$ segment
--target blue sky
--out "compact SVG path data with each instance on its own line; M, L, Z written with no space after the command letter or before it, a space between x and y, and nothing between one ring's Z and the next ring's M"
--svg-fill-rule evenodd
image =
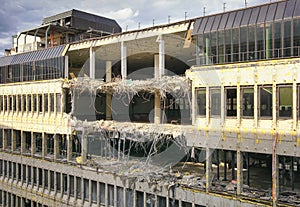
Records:
M206 15L222 12L224 3L226 7L226 11L241 8L245 6L245 0L229 0L225 1L215 0L147 0L93 0L58 0L38 0L40 1L32 0L1 0L0 21L0 56L3 56L4 50L11 47L11 36L20 31L30 29L40 25L43 18L72 9L76 9L84 11L114 19L121 25L123 31L127 29L130 30L137 29L139 24L141 28L153 25L153 19L155 25L167 23L169 18L171 22L179 21L184 19L185 15L189 18L199 17L203 15L203 8L205 7ZM269 0L247 0L247 5L252 6L270 2Z

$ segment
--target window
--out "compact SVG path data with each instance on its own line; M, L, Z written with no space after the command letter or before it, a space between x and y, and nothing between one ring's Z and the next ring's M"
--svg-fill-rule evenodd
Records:
M230 88L226 89L226 115L229 116L236 116L237 114L237 89L235 88Z
M89 200L89 180L88 179L84 179L84 200L88 200L87 201Z
M253 117L254 115L254 88L242 88L242 116L249 117Z
M196 89L196 93L197 105L197 115L204 116L206 115L206 88L198 88L200 89Z
M211 115L214 116L220 116L221 114L221 89L214 88L216 89L210 89L210 101Z
M260 117L272 117L272 86L261 86L259 89L259 98L260 104L259 102L260 110Z
M278 101L279 117L290 118L292 117L292 106L293 100L292 94L293 94L292 90L292 86L279 86L278 89Z
M69 178L69 187L70 195L73 196L74 196L74 176L70 175Z
M81 178L80 177L76 177L76 194L77 198L79 198L80 200L81 196Z

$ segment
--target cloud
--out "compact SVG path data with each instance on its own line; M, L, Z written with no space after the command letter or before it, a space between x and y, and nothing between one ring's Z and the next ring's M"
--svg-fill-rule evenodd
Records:
M119 10L108 12L110 13L104 13L104 16L106 16L113 19L120 20L125 20L131 18L137 17L139 15L139 11L138 10L134 11L130 8L124 8Z

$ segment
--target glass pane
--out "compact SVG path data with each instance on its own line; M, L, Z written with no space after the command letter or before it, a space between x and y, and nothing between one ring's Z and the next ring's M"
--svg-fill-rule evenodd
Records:
M265 39L266 55L265 53L266 59L272 58L273 57L272 53L273 55L272 37L272 25L274 24L266 24L265 29Z
M207 22L208 18L204 18L202 21L198 31L198 33L203 33Z
M296 17L300 16L300 1L298 0L296 3L295 10L294 11L294 15L292 16Z
M244 10L240 10L242 11L238 11L234 22L233 27L239 27L242 19L243 18Z
M293 38L294 43L293 44L294 48L294 52L293 55L296 56L300 56L300 28L299 30L300 26L300 19L294 19L294 24L293 22L294 26L293 24L294 30L293 29L294 33Z
M287 0L286 10L285 8L284 18L289 18L293 16L293 12L295 7L296 0L289 0L288 2Z
M284 47L283 45L284 49L284 57L288 57L291 56L291 21L285 21L284 24Z
M260 24L262 25L257 25L256 31L257 39L257 57L258 59L262 59L266 58L264 56L264 45L265 47L264 40L264 24Z
M225 29L232 28L233 23L235 19L236 13L238 12L233 12L231 13L230 13L227 23Z
M243 34L241 35L240 36L240 51L241 49L240 60L243 61L248 60L247 53L247 27L241 27L240 30L240 34Z
M218 61L219 63L223 63L224 61L224 31L219 31L218 34Z
M244 116L248 116L253 117L254 115L254 89L252 88L246 88L242 90L242 115Z
M277 8L275 18L275 20L281 20L283 17L285 9L286 3L287 2L279 2Z
M252 9L251 7L250 9L246 9L244 12L243 18L241 24L241 26L245 26L248 25L249 20L251 15Z
M211 45L210 43L211 51L211 58L210 58L212 62L212 63L216 63L217 61L217 32L212 32L211 35Z
M259 15L257 22L257 23L261 23L265 22L266 15L268 10L268 5L261 7Z
M211 115L214 116L219 116L221 113L221 90L219 89L211 89L210 92L211 104L210 109L211 107Z
M263 117L272 117L272 87L260 87L260 116Z
M213 31L217 30L219 26L222 15L217 15L215 18L213 25L211 29Z
M279 117L292 117L292 87L279 87Z
M229 14L230 13L227 13L223 14L223 15L221 19L220 25L219 26L219 30L223 30L225 28Z
M237 89L226 89L226 115L229 116L236 116L237 114Z
M209 32L210 31L214 21L215 17L216 16L213 16L209 17L209 18L205 27L204 33L205 32Z
M277 5L277 3L269 5L269 7L268 12L266 17L266 21L273 21Z
M233 29L232 30L232 38L233 54L233 62L239 61L239 29L237 28Z
M232 54L231 45L232 47L231 42L231 30L225 30L225 62L231 62L232 60L232 56L231 52Z
M251 16L249 21L249 25L254 24L256 24L257 18L259 13L260 7L255 7L257 8L253 8Z
M275 22L274 25L274 57L281 57L282 49L282 40L281 38L282 36L281 31L282 33L281 26L282 28L282 23L281 21L279 22Z
M198 32L202 19L197 19L194 24L194 26L193 30L192 35L198 34Z
M204 88L200 89L197 89L196 92L197 106L197 110L198 108L197 113L198 115L202 115L205 116L206 114L206 89Z

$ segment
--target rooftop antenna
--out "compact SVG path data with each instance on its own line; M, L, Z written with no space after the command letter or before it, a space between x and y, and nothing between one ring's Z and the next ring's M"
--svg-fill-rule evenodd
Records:
M185 21L187 18L187 12L185 12Z
M170 18L171 16L169 14L168 19L168 23L170 23Z
M223 3L223 12L225 12L226 8L226 3Z
M206 12L206 10L205 12L206 7L203 7L203 16L205 16Z

